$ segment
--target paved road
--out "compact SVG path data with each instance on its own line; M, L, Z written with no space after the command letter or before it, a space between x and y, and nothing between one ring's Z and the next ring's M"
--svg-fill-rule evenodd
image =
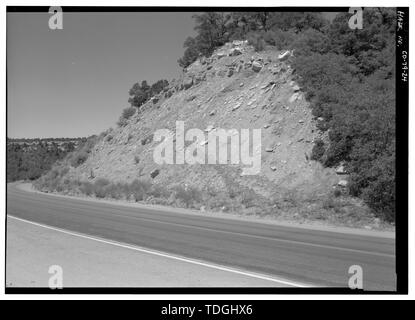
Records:
M370 290L395 290L395 242L392 238L298 228L240 220L194 215L166 210L147 209L78 199L60 197L21 190L14 185L8 185L7 202L7 213L13 216L58 228L107 239L221 265L275 277L307 285L347 287L349 276L348 272L351 265L360 265L363 270L364 288Z

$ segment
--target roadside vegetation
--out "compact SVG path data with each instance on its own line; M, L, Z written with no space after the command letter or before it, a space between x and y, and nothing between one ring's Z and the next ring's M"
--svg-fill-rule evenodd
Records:
M110 181L104 178L97 178L90 176L88 180L84 181L69 178L70 164L61 162L34 183L35 188L43 192L49 192L75 196L85 196L100 199L120 200L148 204L152 204L198 210L202 212L223 212L247 216L253 216L265 218L279 219L285 221L308 222L355 227L367 226L371 228L389 228L389 224L384 224L378 219L363 205L357 200L344 195L337 189L328 194L306 193L299 193L292 190L277 190L269 197L265 197L246 187L234 185L230 181L225 191L211 188L201 190L197 188L179 184L168 187L155 183L150 179L137 179L127 183Z

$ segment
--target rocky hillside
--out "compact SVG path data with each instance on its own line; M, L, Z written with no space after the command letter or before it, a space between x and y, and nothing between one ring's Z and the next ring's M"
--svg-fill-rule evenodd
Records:
M193 186L201 190L212 188L220 191L237 190L241 187L247 187L264 196L287 190L313 193L318 192L323 193L331 190L342 178L337 176L332 169L323 169L319 163L309 160L314 140L322 138L316 127L307 102L301 89L295 81L295 73L290 66L291 53L282 51L270 50L258 53L244 41L235 41L217 49L210 58L201 58L188 67L181 78L174 81L161 93L154 97L129 119L125 126L108 130L100 141L95 145L86 161L77 168L71 168L67 175L72 179L87 180L106 178L112 181L130 182L135 179L151 179L154 183L166 186L178 185ZM156 165L153 159L153 151L158 142L152 141L152 136L155 130L165 128L175 131L176 121L184 121L185 129L198 128L207 131L217 128L229 129L236 128L262 129L262 160L260 174L251 176L243 175L240 165Z

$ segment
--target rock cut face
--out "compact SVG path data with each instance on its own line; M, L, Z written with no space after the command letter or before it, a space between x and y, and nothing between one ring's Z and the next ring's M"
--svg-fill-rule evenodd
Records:
M290 64L291 55L290 51L266 50L258 53L245 41L234 41L219 48L209 57L201 57L185 70L180 79L171 82L169 87L141 107L140 111L129 119L127 125L111 130L112 140L101 139L95 146L86 162L69 173L72 178L87 180L92 169L96 178L103 177L113 181L130 182L136 179L149 179L164 186L183 185L193 186L203 190L212 187L218 190L228 190L230 183L235 187L248 187L265 196L279 189L327 190L337 183L336 174L309 158L315 140L322 137L316 128L310 107L300 87L295 81ZM225 164L157 164L154 160L154 151L161 142L151 138L158 129L165 129L173 133L172 140L174 151L179 147L178 138L175 134L177 121L183 121L185 133L190 129L199 129L206 135L196 144L205 148L207 157L209 145L208 134L218 129L237 130L240 146L243 144L241 130L261 129L261 145L255 150L261 154L260 171L254 175L243 175L244 164L230 161ZM184 148L188 147L193 141L184 141ZM226 143L230 147L232 136ZM139 156L140 162L134 161ZM254 146L250 150L254 152Z

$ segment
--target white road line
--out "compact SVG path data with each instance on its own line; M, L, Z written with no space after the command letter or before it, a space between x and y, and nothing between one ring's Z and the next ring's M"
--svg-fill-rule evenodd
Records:
M189 263L206 267L223 271L229 272L246 276L259 279L278 283L290 286L303 288L306 287L310 287L310 286L287 280L268 276L250 272L247 272L236 269L214 264L204 262L196 260L173 255L153 250L143 248L114 241L104 239L97 237L89 236L59 228L53 227L39 223L16 217L11 215L7 215L7 218L9 218L17 220L37 226L74 236L86 239L108 244L128 249L155 255L167 258Z

